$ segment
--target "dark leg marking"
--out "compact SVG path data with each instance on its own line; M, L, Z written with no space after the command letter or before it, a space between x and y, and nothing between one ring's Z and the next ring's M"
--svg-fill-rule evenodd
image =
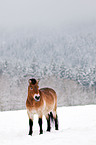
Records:
M32 135L33 131L32 132L33 122L30 118L29 120L29 135Z
M39 124L40 130L40 134L43 134L42 125L42 118L39 118L38 122Z
M50 115L48 113L47 125L47 131L51 132L50 131L51 127L50 126Z
M53 123L53 118L54 120L52 112L50 112L50 118Z
M58 130L58 118L56 114L55 123L55 130Z

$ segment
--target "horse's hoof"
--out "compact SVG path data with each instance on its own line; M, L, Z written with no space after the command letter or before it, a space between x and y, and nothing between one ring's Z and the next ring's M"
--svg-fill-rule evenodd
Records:
M48 132L50 132L50 129L45 130Z
M32 136L32 133L27 134L31 136Z
M42 130L39 135L43 134L43 130Z
M33 135L31 134L27 134L31 136Z

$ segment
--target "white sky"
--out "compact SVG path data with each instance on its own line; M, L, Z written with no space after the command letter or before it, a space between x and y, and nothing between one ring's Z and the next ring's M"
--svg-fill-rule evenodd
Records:
M36 25L55 25L77 21L95 20L96 18L96 0L0 0L0 25L3 26L3 25L6 26L25 25L31 24Z

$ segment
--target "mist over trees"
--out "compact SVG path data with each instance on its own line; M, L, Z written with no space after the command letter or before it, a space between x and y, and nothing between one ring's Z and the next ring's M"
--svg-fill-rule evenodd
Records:
M20 30L16 30L10 31L0 30L0 91L1 89L0 96L0 110L6 110L19 109L25 108L25 104L27 93L28 79L32 77L39 78L40 80L40 88L45 86L49 87L53 87L56 91L58 95L58 106L65 105L74 105L85 104L96 103L96 44L96 27L95 23L90 23L90 24L71 27L62 27L58 29L46 30L42 28L38 30L29 28L24 30L26 31ZM5 104L3 103L4 99L7 100ZM8 109L5 108L6 104Z

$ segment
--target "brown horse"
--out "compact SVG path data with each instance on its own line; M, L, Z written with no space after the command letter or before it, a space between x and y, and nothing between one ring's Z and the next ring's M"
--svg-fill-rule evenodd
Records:
M55 130L58 130L58 126L57 109L57 97L56 93L53 89L49 88L45 88L39 89L38 82L38 80L37 80L33 78L29 80L28 92L28 96L26 102L26 107L29 119L29 135L32 135L33 130L32 127L33 129L33 124L34 114L38 114L38 121L40 128L40 134L43 134L42 125L42 118L44 114L47 120L47 131L50 131L51 127L50 126L50 119L54 119L55 123Z

